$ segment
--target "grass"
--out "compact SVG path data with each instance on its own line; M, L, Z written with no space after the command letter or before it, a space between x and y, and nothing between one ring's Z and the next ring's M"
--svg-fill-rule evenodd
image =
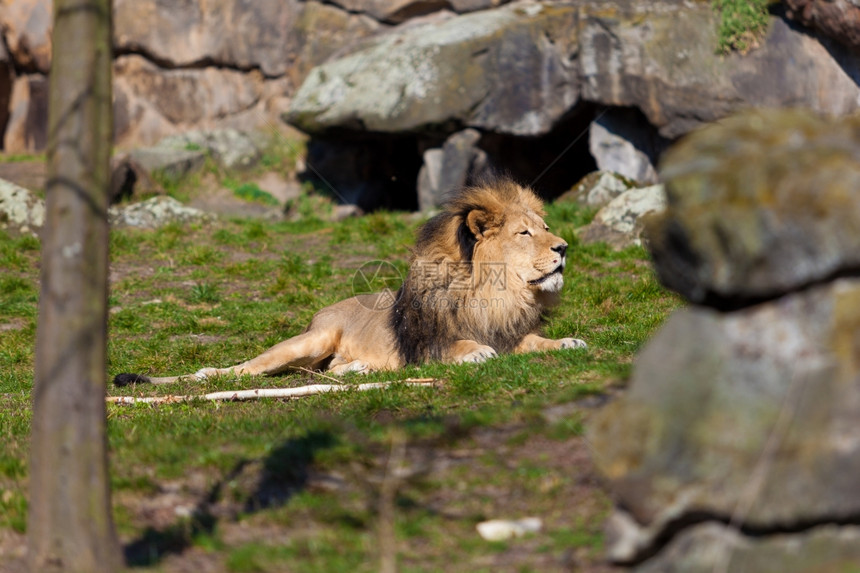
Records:
M759 42L766 32L769 20L768 9L773 0L714 0L713 5L720 15L718 30L718 52L725 54L735 51L744 53L758 46Z
M108 407L108 431L116 521L134 571L168 571L165 556L194 554L219 563L228 571L375 571L388 544L379 535L381 486L394 443L405 442L404 474L395 491L394 542L403 571L552 570L564 554L586 563L598 560L602 542L601 523L611 503L593 486L583 498L589 468L572 466L569 460L585 448L581 436L587 421L582 411L570 405L628 375L634 353L680 301L657 284L641 247L616 252L603 245L580 245L573 231L594 214L573 204L549 205L547 223L571 244L562 304L549 315L545 331L551 337L573 336L590 342L587 350L504 356L480 365L430 364L397 372L345 377L346 383L429 376L446 380L440 389L396 387L383 391L337 393L299 400L217 404L197 402L163 406ZM332 224L314 218L277 222L233 220L187 226L169 225L156 231L114 230L110 244L113 269L110 299L108 373L178 374L237 363L290 336L300 333L317 309L353 294L355 271L367 262L386 261L403 274L418 221L409 214L381 212ZM29 411L38 292L38 240L0 232L0 433L0 529L25 532ZM188 382L162 387L108 388L109 394L181 394L237 388L294 386L323 381L302 371L274 378L215 379L201 385ZM539 515L545 520L543 533L490 545L476 536L473 525L485 518ZM176 515L176 498L191 509ZM573 510L560 500L579 499ZM547 414L560 408L567 413L560 417Z
M233 178L224 179L224 184L227 188L231 189L236 196L247 201L259 202L265 205L276 206L280 203L269 193L261 189L256 183L250 182L243 183Z
M43 163L46 159L46 155L43 153L4 153L0 155L0 163L32 162L38 161Z

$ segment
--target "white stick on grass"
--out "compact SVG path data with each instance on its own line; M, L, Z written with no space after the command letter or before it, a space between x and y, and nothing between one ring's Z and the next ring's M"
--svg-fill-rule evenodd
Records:
M430 378L418 378L384 382L366 383L355 385L325 384L316 384L292 388L274 388L243 390L232 390L193 395L177 395L146 397L124 396L109 396L105 398L108 403L124 404L135 404L139 403L158 404L186 402L196 400L225 401L241 401L268 398L299 398L331 392L350 391L364 391L376 389L383 389L394 384L402 384L408 386L436 386L441 384L441 380Z

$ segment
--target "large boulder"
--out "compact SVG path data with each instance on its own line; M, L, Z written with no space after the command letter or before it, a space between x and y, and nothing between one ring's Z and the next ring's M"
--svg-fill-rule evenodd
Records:
M804 25L818 30L845 45L855 49L860 47L860 3L855 0L785 0L788 10L788 16Z
M213 67L243 72L257 71L266 79L289 78L290 84L283 94L291 92L304 78L308 71L339 50L380 30L384 26L371 18L315 1L277 0L257 0L250 3L236 0L192 1L165 5L153 0L115 0L115 50L122 55L140 55L164 70Z
M311 68L345 47L386 27L372 18L313 1L283 0L261 0L249 3L232 0L165 2L157 0L114 0L114 79L115 143L122 147L153 144L163 137L196 128L274 129L292 94ZM0 26L6 42L0 42L0 131L6 151L29 152L44 150L47 119L42 94L47 92L47 76L51 61L52 2L48 0L19 0L0 2ZM13 68L19 75L12 90Z
M288 97L311 69L339 50L379 30L382 26L374 20L313 1L306 2L265 0L248 5L234 0L219 0L215 2L192 1L168 8L152 0L116 0L115 46L119 56L115 62L115 141L119 146L150 145L164 137L196 129L227 128L273 130L279 116L287 107Z
M860 91L851 71L860 67L860 56L837 45L825 45L813 35L791 26L782 17L773 17L761 47L748 54L717 55L717 14L707 2L640 2L629 0L608 6L595 0L575 6L540 3L516 3L477 13L400 26L313 70L294 98L287 119L308 132L321 133L334 128L388 132L467 126L516 135L545 134L580 101L639 109L662 136L673 139L698 126L748 106L802 106L827 113L844 114L857 110Z
M598 168L617 171L648 184L656 181L653 165L667 143L707 123L752 106L801 107L844 117L860 107L860 91L854 70L860 69L860 54L787 21L776 7L759 47L746 54L717 55L719 15L708 2L626 0L610 3L587 0L573 4L521 1L473 13L457 15L446 12L404 22L342 51L309 72L283 118L322 141L349 138L358 154L365 143L387 137L415 137L414 153L422 154L452 134L469 127L481 131L480 150L486 153L490 167L536 183L541 194L557 195L594 167L576 143L589 144ZM424 165L429 169L439 161L440 151L431 151ZM381 181L373 184L385 195L400 193ZM365 183L341 174L343 187L359 186ZM569 175L545 174L557 165ZM590 138L583 138L583 125L591 124ZM418 173L404 175L415 182Z
M47 130L48 96L49 83L47 77L41 74L29 74L20 76L14 80L9 98L9 108L8 121L3 138L3 149L8 152L15 153L30 153L42 150L47 146Z
M662 167L668 201L667 216L654 223L649 231L655 267L663 283L694 302L731 306L775 296L839 275L860 271L860 125L854 120L825 120L797 110L754 112L736 116L693 134L666 154Z
M620 506L609 519L607 548L612 561L636 565L638 571L743 571L747 572L839 570L858 558L860 447L860 279L857 274L858 198L857 123L826 121L798 110L746 113L697 132L670 151L662 170L670 205L652 229L650 244L660 278L695 304L674 313L637 356L627 393L593 419L589 434L596 460Z
M315 68L295 95L286 119L305 131L317 133L337 127L388 133L425 129L451 122L517 135L538 135L547 132L577 100L579 91L575 68L569 58L575 47L577 8L536 3L513 5L452 18L437 18L421 25L406 26L369 40L358 50Z
M235 70L214 68L165 70L157 67L148 60L138 56L127 56L117 60L115 67L122 91L126 89L135 96L144 98L167 120L175 124L195 124L219 115L235 114L254 105L261 98L263 79L259 74L248 75Z
M729 314L698 306L677 311L639 354L626 396L607 407L593 423L589 438L596 454L594 458L628 515L612 519L610 554L615 560L629 562L645 558L685 524L703 521L730 522L735 533L810 530L816 525L846 523L860 515L860 498L857 494L860 459L860 370L857 326L860 322L860 279L844 279ZM752 571L773 571L762 567Z
M151 173L127 153L120 153L112 157L110 165L111 173L109 192L111 205L131 198L138 196L164 194L164 189L156 182Z
M19 68L29 73L39 73L46 74L50 68L52 45L51 35L53 22L52 0L13 0L0 3L0 27L11 56Z
M176 180L180 179L202 168L206 158L206 153L200 149L180 149L173 147L154 146L150 147L137 148L129 152L128 156L149 176L160 175Z
M388 28L367 15L351 13L329 4L311 0L303 1L288 35L288 49L285 59L289 64L286 77L291 81L288 95L292 95L314 67L358 44L367 38Z
M656 131L638 111L626 108L610 108L598 115L589 127L589 149L597 164L598 170L616 173L643 184L653 184L657 182L656 160L667 146L667 142L656 133Z
M604 171L594 171L585 176L569 190L556 199L556 201L575 201L586 206L601 208L620 195L627 191L636 187L636 182L616 173Z
M842 115L857 110L860 92L853 70L860 69L860 54L841 46L824 44L806 31L793 26L780 17L771 17L768 31L759 48L745 55L735 53L725 56L717 54L717 15L709 2L632 2L620 2L621 7L607 9L600 3L583 9L579 34L579 60L583 99L607 105L638 107L663 136L673 139L699 126L749 106L799 106L826 113Z
M253 128L267 127L270 123L265 102L283 92L287 78L267 79L258 71L245 72L217 67L205 67L198 69L163 69L141 56L130 55L118 58L114 65L115 81L114 85L115 141L121 146L136 144L152 144L164 137L194 128L234 127Z
M424 164L419 172L417 188L419 208L423 211L431 210L440 206L451 193L484 174L487 160L485 153L477 147L481 134L473 129L467 129L450 136L440 148L431 148L424 152Z
M605 242L616 248L622 248L641 245L645 224L648 219L662 214L666 206L664 187L658 184L652 186L627 190L613 199L597 212L592 222L576 232L579 238L586 243Z
M43 194L46 188L47 176L47 164L44 158L36 158L31 159L0 162L0 180L5 180L28 190Z
M238 130L229 128L227 129L203 130L194 130L168 137L160 141L157 147L168 150L202 150L209 154L220 165L228 169L247 168L255 165L261 156L261 151L250 135Z
M217 218L213 214L191 207L186 206L175 199L165 196L156 196L145 201L128 205L118 205L110 207L108 211L108 218L111 226L122 227L157 228L172 223L182 224L196 222L209 222Z
M14 65L8 52L2 42L0 42L0 141L2 141L2 135L5 131L6 126L9 118L9 114L14 77Z
M196 0L164 4L149 0L114 0L114 42L117 52L146 54L147 58L171 68L205 65L215 65L241 70L259 69L266 77L285 75L291 64L286 57L289 35L283 32L292 26L299 8L299 2L278 0L256 0L252 2L238 2L234 0Z

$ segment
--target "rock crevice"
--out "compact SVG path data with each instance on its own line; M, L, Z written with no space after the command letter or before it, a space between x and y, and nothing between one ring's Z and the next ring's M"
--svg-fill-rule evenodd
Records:
M142 58L163 71L186 70L199 70L210 68L221 70L229 70L244 73L256 73L266 80L280 79L285 77L287 73L266 73L260 64L243 65L227 60L220 60L208 55L196 60L179 63L160 57L141 45L125 45L114 47L114 58L133 56Z
M637 529L636 539L638 545L632 543L628 540L612 546L609 556L614 563L631 567L647 563L651 559L658 555L691 531L702 527L717 526L725 533L746 540L760 542L769 538L781 538L811 534L826 528L855 529L860 533L860 513L843 516L781 524L748 524L734 515L713 513L705 511L688 511L671 521L664 523L658 533L649 535L651 529L643 524L636 523L620 504L607 525L607 533L611 543L626 534L625 529L633 527Z

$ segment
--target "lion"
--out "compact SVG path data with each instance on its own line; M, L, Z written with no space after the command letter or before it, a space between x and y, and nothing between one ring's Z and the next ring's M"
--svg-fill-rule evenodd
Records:
M119 373L113 381L119 386L135 382L168 383L187 378L203 379L226 375L274 375L295 368L325 370L333 374L399 369L406 365L437 361L452 363L483 362L502 353L517 353L586 347L585 342L576 338L548 339L538 334L545 311L559 302L568 243L550 232L544 221L543 203L532 190L504 177L461 189L443 205L441 212L425 223L418 231L408 273L398 291L355 296L319 310L303 333L282 342L249 360L226 368L204 368L192 375L159 378Z

